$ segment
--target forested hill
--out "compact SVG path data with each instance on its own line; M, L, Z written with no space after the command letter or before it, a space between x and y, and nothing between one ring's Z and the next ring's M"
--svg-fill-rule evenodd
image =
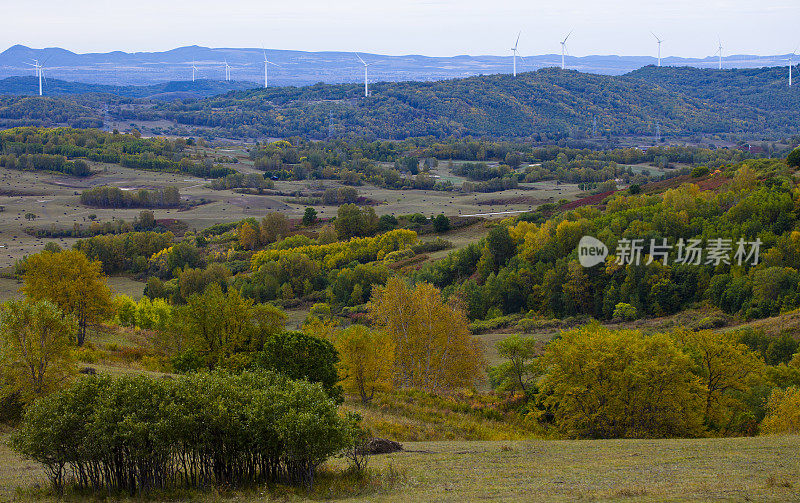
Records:
M623 76L598 75L550 68L517 75L498 74L431 82L381 82L370 84L370 97L363 97L363 84L320 84L302 87L278 87L237 90L206 98L192 99L190 95L225 91L231 87L215 87L211 81L181 82L143 88L91 89L95 92L114 93L136 103L114 104L108 95L79 95L48 98L0 97L0 125L12 126L98 123L109 117L124 120L170 120L184 126L180 134L255 138L300 136L308 138L349 137L400 139L419 136L517 138L551 142L568 137L579 139L592 135L595 127L597 136L656 135L658 128L665 136L728 135L728 139L780 139L800 132L800 86L789 88L787 68L732 70L701 70L690 68L648 67ZM57 121L48 122L41 112L44 100L59 111ZM69 116L78 104L78 117Z
M745 106L772 111L797 111L800 107L800 87L788 87L788 67L780 67L732 70L704 70L686 67L660 67L648 66L630 73L624 76L658 85L671 91L721 104ZM795 76L800 78L800 68L795 68Z
M785 104L800 97L800 88L781 90L775 99L752 100L743 106L744 97L753 93L763 83L771 78L781 84L777 70L733 70L728 74L738 82L733 100L734 91L715 94L696 83L681 90L683 68L661 68L659 73L672 74L664 84L653 82L658 76L648 77L646 73L617 77L582 73L551 68L517 75L491 75L433 82L381 82L370 85L371 97L363 98L363 85L351 84L261 89L234 92L188 104L165 103L157 109L167 117L181 123L223 128L240 136L285 136L296 135L323 137L332 132L337 135L370 135L387 138L401 138L426 135L447 136L536 137L544 134L549 139L590 134L596 118L599 134L624 135L655 135L658 123L663 134L726 133L753 133L777 136L795 133L800 125L800 107ZM710 77L707 86L714 87L714 81ZM695 70L702 76L706 70Z

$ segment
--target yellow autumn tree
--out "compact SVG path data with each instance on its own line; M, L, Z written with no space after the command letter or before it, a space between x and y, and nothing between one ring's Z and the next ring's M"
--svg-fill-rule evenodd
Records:
M352 393L357 393L363 403L367 403L373 398L375 390L388 389L391 385L392 372L394 361L394 349L392 341L388 334L382 331L376 331L362 325L353 325L337 333L335 339L335 346L340 356L339 373L343 388Z
M763 360L745 345L737 342L731 334L721 333L705 330L695 332L688 330L677 330L674 337L682 346L683 351L694 360L695 370L701 381L704 398L704 420L707 426L725 433L732 431L745 431L754 432L757 426L747 413L748 407L742 398L743 394L762 381L765 368ZM743 424L742 421L750 421L751 425Z
M113 314L113 302L110 290L106 283L106 278L102 272L102 265L100 261L90 261L82 251L69 250L54 253L46 251L30 256L27 260L22 291L31 301L49 300L65 313L73 315L78 322L77 343L80 347L84 343L88 325L99 323Z
M469 320L461 308L451 303L444 302L438 289L426 282L411 288L402 278L394 277L389 279L385 287L375 288L368 307L369 313L376 326L387 333L394 346L393 384L401 387L426 389L435 392L472 386L483 380L485 364L481 344L473 338L468 328Z
M57 389L68 381L75 371L75 366L70 347L70 340L78 329L75 319L70 315L65 315L53 303L46 301L31 302L13 299L0 306L0 396L18 395L22 403L28 403L41 396Z
M761 425L761 432L764 434L795 434L800 433L800 388L794 387L790 387L785 389L774 389L771 394L768 400L767 405L768 412Z
M241 247L246 250L252 250L256 249L259 243L260 234L258 230L248 222L243 222L238 229L238 240Z

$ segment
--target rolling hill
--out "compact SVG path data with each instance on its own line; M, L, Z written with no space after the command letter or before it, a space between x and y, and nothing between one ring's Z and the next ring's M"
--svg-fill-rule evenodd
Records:
M151 86L103 86L52 81L47 93L64 92L62 97L29 98L12 97L0 98L0 125L25 125L28 119L35 125L74 123L76 112L82 118L158 121L172 121L189 134L208 134L244 138L303 136L308 138L357 137L396 139L423 136L467 136L551 142L566 138L584 139L590 136L656 136L658 129L665 136L723 135L753 139L774 139L794 135L800 130L800 88L786 86L785 68L710 70L650 66L619 77L548 68L514 76L499 74L429 82L378 82L370 85L370 96L365 98L361 84L318 84L300 87L251 88L250 83L206 81L165 83ZM32 77L0 80L0 95L35 87ZM56 113L52 118L42 111L48 106Z

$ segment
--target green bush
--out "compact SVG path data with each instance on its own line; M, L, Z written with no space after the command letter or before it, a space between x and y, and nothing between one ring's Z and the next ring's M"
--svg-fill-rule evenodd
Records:
M629 304L625 303L618 303L615 307L613 314L613 318L627 321L631 321L637 318L637 311L635 307Z
M239 375L200 373L169 380L127 376L114 380L107 376L86 376L66 389L37 401L27 411L20 427L13 435L12 446L18 452L42 464L56 490L70 484L82 490L137 493L176 487L239 487L251 483L280 482L311 487L318 466L349 445L359 429L356 417L339 415L335 404L318 384L291 380L278 374L245 372Z
M340 404L343 400L343 391L338 382L337 366L339 359L336 349L329 341L299 332L283 332L272 336L265 342L263 350L256 355L254 362L256 368L277 372L286 376L291 379L304 379L314 383L320 383L328 394Z

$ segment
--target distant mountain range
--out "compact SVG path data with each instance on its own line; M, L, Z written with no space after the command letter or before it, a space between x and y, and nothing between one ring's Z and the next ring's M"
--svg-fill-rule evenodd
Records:
M145 52L131 53L119 52L79 54L60 48L33 49L18 44L0 53L0 78L32 75L34 70L25 64L35 59L45 65L45 77L65 81L122 86L137 85L153 85L167 82L191 80L193 62L197 68L197 79L223 81L225 61L231 66L232 80L263 83L263 51L257 48L208 48L196 46L183 47L163 52ZM432 57L417 55L393 56L363 53L362 57L371 64L369 71L371 81L432 81L481 75L512 73L512 56L474 56ZM268 58L280 66L270 66L270 84L299 86L317 83L340 83L359 82L363 80L363 67L352 52L310 52L283 50L267 50ZM620 75L656 63L654 56L603 56L567 57L568 68L586 73ZM724 58L724 68L751 68L785 66L789 55L762 56L732 55ZM561 55L530 55L517 62L519 71L523 72L561 65ZM713 57L699 59L668 57L663 59L663 65L705 68L716 68L719 62Z
M108 94L125 98L164 100L181 99L198 99L226 93L227 91L250 89L255 87L253 82L207 80L166 82L150 85L124 85L98 84L66 81L58 79L49 78L42 83L45 96L55 96L93 94ZM0 95L33 96L38 94L38 82L35 76L18 76L0 79Z

